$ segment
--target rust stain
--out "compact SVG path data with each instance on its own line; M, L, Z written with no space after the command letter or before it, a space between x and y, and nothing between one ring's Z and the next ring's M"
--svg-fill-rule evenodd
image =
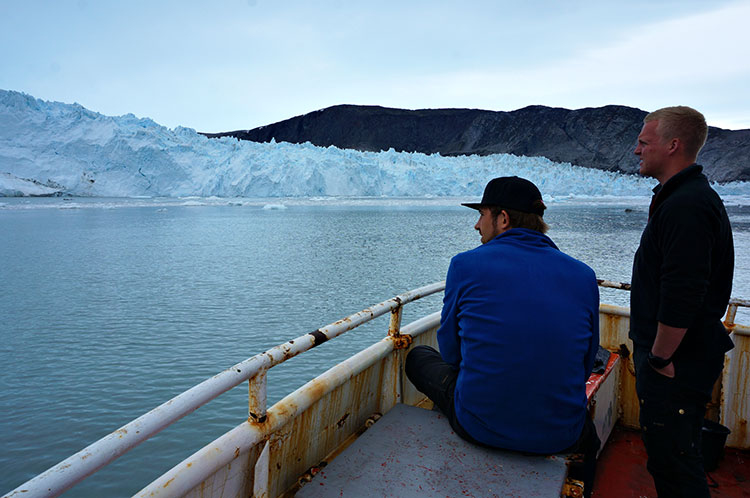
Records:
M284 361L293 357L297 355L298 353L293 352L291 348L287 345L284 345L282 349L283 349L283 353Z
M737 425L736 430L736 438L740 441L746 441L748 434L748 426L747 428L748 423L746 419L740 418Z
M347 413L336 422L336 424L340 429L344 425L346 420L349 416L349 413Z
M239 457L240 455L240 448L238 447L235 449L234 456L235 459Z
M166 488L176 479L174 478L173 478L169 480L162 486L165 488Z
M298 407L297 404L292 401L283 404L280 402L276 403L273 407L273 412L269 412L266 417L263 418L263 421L267 421L269 424L274 425L277 421L281 421L289 419L292 414L297 411Z
M308 391L309 391L313 399L319 399L323 397L328 386L328 383L323 381L319 379L313 379L310 383L308 387Z
M337 326L342 325L346 323L351 323L351 319L350 317L346 317L346 318L341 319L333 323L332 325Z
M407 334L401 334L397 336L392 336L394 343L394 349L405 349L411 346L413 339L411 335Z

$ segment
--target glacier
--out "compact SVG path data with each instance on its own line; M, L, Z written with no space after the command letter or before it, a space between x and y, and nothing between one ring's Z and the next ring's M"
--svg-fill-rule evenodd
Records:
M189 128L179 127L169 129L147 118L139 118L131 114L115 117L102 115L78 105L44 101L20 92L0 90L0 196L68 195L86 197L157 197L328 198L349 197L372 198L408 198L479 197L488 179L499 176L518 175L536 183L546 199L650 197L654 180L553 162L541 157L521 157L508 154L450 157L393 151L365 152L304 144L246 142L230 137L210 139ZM721 195L745 199L750 198L750 183L738 182L714 186Z

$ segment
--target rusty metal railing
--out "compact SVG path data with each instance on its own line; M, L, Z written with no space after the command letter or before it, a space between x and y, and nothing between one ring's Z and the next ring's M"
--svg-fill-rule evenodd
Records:
M395 344L403 340L400 332L401 308L405 304L444 290L445 281L415 289L380 303L321 328L277 346L237 364L195 386L88 446L8 493L2 498L19 497L30 498L58 496L67 490L180 419L245 381L249 381L249 422L260 422L266 420L266 373L268 369L376 318L390 312L391 316L388 339Z
M206 475L207 471L231 460L238 448L246 449L262 440L269 432L313 403L322 392L328 392L374 358L381 358L395 349L407 347L411 337L439 324L439 311L401 328L402 305L444 290L445 282L439 282L407 292L268 350L233 366L197 385L104 437L10 492L3 497L51 497L58 496L162 430L244 381L249 381L248 420L174 468L140 492L138 496L179 496ZM270 409L266 409L266 374L268 369L389 312L391 316L387 337L336 366L280 401ZM738 307L750 307L749 300L731 299L724 324L737 335L750 336L750 327L733 323ZM269 461L264 449L255 470L254 484L257 495L263 495L268 486L268 469L262 465ZM630 290L630 284L599 280L599 286Z
M739 335L750 335L750 326L735 324L736 315L739 307L746 307L750 308L750 300L735 298L729 300L726 314L723 323L727 329ZM631 290L631 284L626 282L616 282L602 279L598 279L597 282L600 287L611 288L629 291Z
M183 496L200 484L209 476L258 444L262 445L261 451L252 471L254 475L252 497L269 497L269 465L268 436L308 409L317 401L340 386L375 362L383 359L399 346L399 339L390 334L382 340L348 358L286 396L271 407L262 423L244 422L207 445L165 473L135 495L142 498ZM415 337L426 331L439 325L440 315L438 311L406 325L400 332L401 337Z

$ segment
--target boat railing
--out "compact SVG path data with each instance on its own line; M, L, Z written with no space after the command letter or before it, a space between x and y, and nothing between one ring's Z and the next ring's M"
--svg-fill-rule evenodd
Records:
M444 290L445 282L441 281L406 292L249 358L227 369L173 398L95 442L18 487L3 497L54 497L59 495L182 418L224 393L244 382L249 381L249 422L252 430L256 426L266 421L266 374L268 369L376 318L390 312L389 338L396 343L408 341L409 337L401 335L401 320L403 305Z
M733 331L740 335L750 335L750 327L736 324L735 321L738 308L743 307L750 308L750 300L735 298L729 300L725 317L723 322L728 331ZM618 282L601 279L598 279L597 282L600 287L611 288L629 291L631 290L631 284L626 282Z
M248 419L173 468L141 491L137 496L182 496L202 482L210 472L223 466L251 448L260 448L252 479L254 496L268 496L268 436L334 389L358 374L372 361L384 358L396 349L408 348L413 338L428 330L433 330L439 325L440 311L433 313L402 327L401 321L403 306L421 298L443 291L445 286L443 281L406 292L256 355L225 370L175 397L97 441L10 492L4 497L53 497L59 495L182 418L247 380L249 385ZM270 409L266 408L267 375L268 369L387 313L391 313L388 334L385 338L337 365L285 397ZM750 307L750 300L731 299L724 325L737 334L750 340L750 327L734 324L737 307ZM628 309L602 304L602 312L628 316ZM629 290L629 284L601 280L599 286Z

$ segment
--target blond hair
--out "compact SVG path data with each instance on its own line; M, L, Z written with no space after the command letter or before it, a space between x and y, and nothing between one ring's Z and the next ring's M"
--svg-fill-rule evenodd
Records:
M698 111L686 106L673 106L663 108L650 113L644 118L644 124L653 121L658 121L657 132L665 141L677 138L682 142L687 157L694 161L707 139L708 129L704 116Z

